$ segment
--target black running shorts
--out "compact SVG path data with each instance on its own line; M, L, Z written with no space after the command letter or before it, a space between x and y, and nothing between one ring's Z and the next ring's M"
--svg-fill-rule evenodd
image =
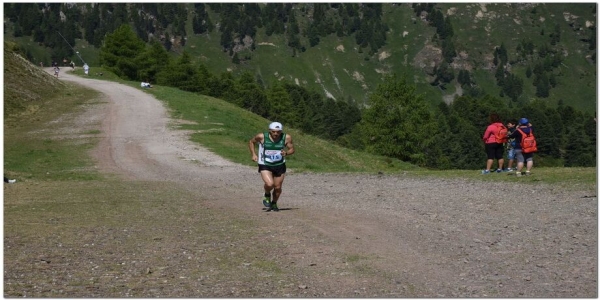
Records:
M284 174L286 173L286 167L285 162L284 164L276 166L270 166L262 165L258 165L258 173L260 173L264 170L272 172L273 176L275 177L279 177Z

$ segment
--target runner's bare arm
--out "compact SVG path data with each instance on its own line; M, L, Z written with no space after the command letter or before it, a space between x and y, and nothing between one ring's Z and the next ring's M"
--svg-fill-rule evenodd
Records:
M252 160L256 162L258 159L255 148L256 143L262 143L264 139L264 135L263 133L259 133L250 139L248 145L250 152L252 156Z
M287 149L282 151L282 155L285 156L287 156L295 153L295 149L293 143L293 141L291 135L287 134L286 133L286 138L285 145L287 148Z

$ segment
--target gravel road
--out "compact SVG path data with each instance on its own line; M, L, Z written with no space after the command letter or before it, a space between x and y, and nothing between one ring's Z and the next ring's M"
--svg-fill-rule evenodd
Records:
M91 113L103 121L102 130L106 136L94 152L100 168L107 172L119 174L128 180L170 181L190 190L197 190L207 200L207 204L235 210L237 214L254 219L263 219L271 225L270 238L287 246L279 258L283 261L294 261L300 277L308 268L305 264L327 269L330 275L304 279L306 286L299 287L314 291L310 296L358 297L598 297L597 199L595 190L568 191L544 184L531 185L479 182L460 179L413 178L400 175L312 174L291 172L286 178L279 213L266 213L261 206L262 182L255 169L227 161L188 140L188 132L170 129L179 121L170 119L162 103L141 90L111 82L78 77L63 71L59 79L72 82L100 91L109 104ZM340 262L338 253L351 253L355 260L365 261L365 275L341 272Z

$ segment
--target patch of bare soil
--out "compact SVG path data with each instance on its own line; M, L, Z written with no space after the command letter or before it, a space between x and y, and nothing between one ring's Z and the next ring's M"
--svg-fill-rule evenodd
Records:
M262 183L256 169L232 163L188 141L186 133L171 129L167 112L160 102L141 90L113 83L60 74L60 78L101 91L110 104L104 112L103 130L105 137L95 153L99 167L133 181L166 182L198 195L198 206L213 210L223 210L234 219L249 219L264 225L263 235L242 239L247 248L259 247L255 243L262 240L279 246L267 253L279 263L272 273L252 275L242 269L252 267L242 262L240 272L233 272L228 281L212 281L209 289L204 278L169 278L168 284L156 281L145 284L141 295L167 297L203 296L210 297L437 297L597 297L597 199L593 190L566 191L552 186L477 182L460 179L412 178L408 176L288 173L278 213L264 211L261 203ZM173 246L197 251L194 237L173 241ZM161 228L165 235L177 236L173 229L182 224L172 224L173 228ZM187 264L179 264L179 272L189 272ZM73 260L83 259L76 254L69 254ZM91 292L91 296L108 296ZM288 271L278 273L277 268ZM298 151L297 155L309 155Z
M415 57L413 61L413 64L415 67L423 69L426 73L430 75L434 73L433 71L436 66L440 64L443 59L441 55L442 53L441 49L434 46L430 44L426 44L423 48Z

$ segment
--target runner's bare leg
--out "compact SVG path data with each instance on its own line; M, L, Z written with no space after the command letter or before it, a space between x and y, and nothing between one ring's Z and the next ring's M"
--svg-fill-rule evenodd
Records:
M265 194L270 194L273 189L275 188L275 183L274 178L272 172L265 170L264 170L260 172L262 178L264 182L264 186Z
M274 177L274 189L273 191L272 202L276 204L282 192L282 186L285 176L285 174L282 174L282 175L278 177Z

